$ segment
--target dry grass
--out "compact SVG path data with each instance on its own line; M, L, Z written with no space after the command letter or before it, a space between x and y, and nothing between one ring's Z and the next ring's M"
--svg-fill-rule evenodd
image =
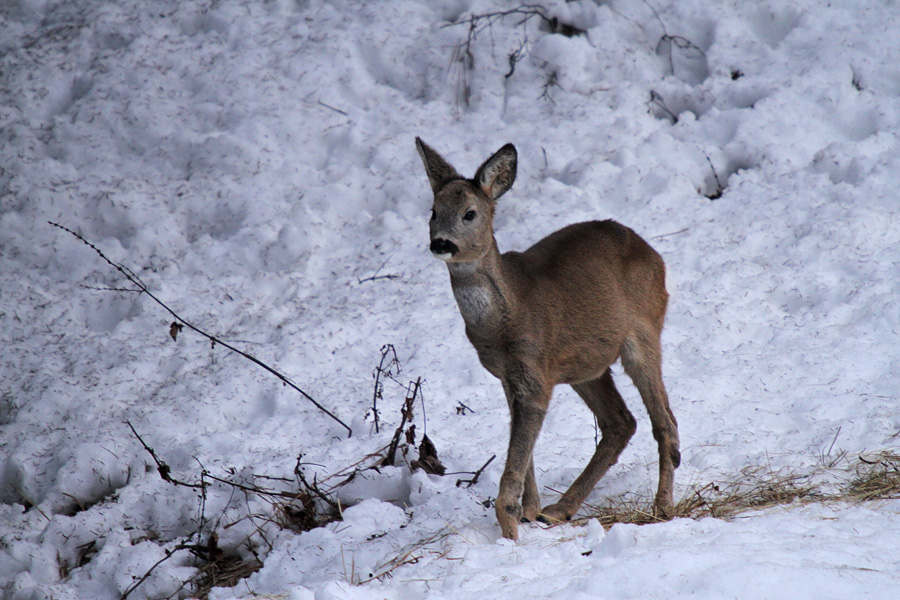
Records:
M291 501L280 501L274 505L274 517L273 521L283 529L289 529L297 533L301 533L322 526L339 519L339 515L329 512L320 510L311 494L301 492L296 494L296 498Z
M823 485L816 483L817 476L825 472L834 473L835 469L820 469L803 475L785 470L776 472L764 467L747 467L733 480L708 483L692 487L676 505L674 517L697 519L708 517L730 519L750 511L791 504L831 501L858 503L875 500L900 498L900 455L887 451L875 454L863 455L840 472L847 481L835 491L826 491ZM634 495L608 499L602 504L585 506L588 518L597 518L606 529L617 523L649 524L664 521L653 514L652 503L648 500Z
M854 477L845 488L845 493L850 499L860 502L883 499L900 499L900 455L886 451L871 455L860 456Z
M376 580L382 581L393 576L394 571L404 565L415 564L425 557L444 558L450 550L430 549L429 547L449 537L454 533L444 528L404 548L394 557L380 564L365 579L358 579L352 572L350 580L354 585L361 585Z
M745 468L739 477L732 481L707 484L685 496L676 506L676 516L698 519L705 517L713 517L726 519L747 511L800 502L809 502L822 500L823 496L811 482L809 477L792 473L780 472L773 472L761 467Z
M214 587L233 587L240 581L248 577L262 568L263 564L257 560L245 561L235 556L224 555L203 566L194 580L196 587L190 596L193 598L206 599Z

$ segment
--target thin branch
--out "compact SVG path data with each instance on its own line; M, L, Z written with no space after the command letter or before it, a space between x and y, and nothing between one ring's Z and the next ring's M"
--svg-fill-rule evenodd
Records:
M704 155L711 168L716 185L715 191L706 195L707 199L714 200L721 198L723 193L724 189L718 175L717 171L710 158L709 155L704 152Z
M344 116L348 116L350 115L346 112L340 109L334 107L325 103L320 100L317 101L319 105L338 113Z
M126 288L104 287L97 287L85 285L81 285L82 288L94 291L110 291L115 292L138 293L143 293L143 290L139 289Z
M474 486L478 481L480 476L483 472L490 464L496 457L496 455L492 455L482 467L475 472L473 478L469 480L465 480L461 479L457 480L456 487L460 487L462 484L466 484L467 488Z
M474 70L475 60L473 47L480 33L487 30L493 39L493 24L512 16L520 17L515 26L527 25L529 21L536 17L543 21L551 31L556 31L557 21L546 13L546 8L539 4L524 4L513 9L470 15L465 19L444 25L443 27L451 27L463 25L469 25L465 40L456 45L453 50L450 63L458 66L456 97L459 104L460 99L468 108L471 94L468 72ZM507 79L512 76L515 69L515 64L521 59L527 40L527 29L525 36L518 50L513 51L508 57L510 65L510 71L505 75Z
M380 362L375 372L375 381L373 393L372 407L375 429L376 433L380 433L379 424L379 414L377 405L377 401L383 398L383 385L381 382L382 375L393 378L392 368L396 366L397 374L400 374L401 366L394 347L392 344L386 344L381 349L381 357ZM385 368L385 362L389 356L393 356L392 357Z
M550 89L553 87L558 87L562 89L558 81L558 73L555 69L549 75L542 87L543 92L538 99L546 99L555 105L556 103L550 94Z
M356 474L368 470L377 470L377 464L372 465L364 467L359 466L371 459L378 459L377 463L383 460L382 453L389 449L390 443L367 455L361 459L346 467L318 481L320 485L334 478L344 477L339 483L329 486L329 490L334 490L344 485L353 479ZM315 463L303 463L308 465L312 465Z
M382 279L386 279L391 280L400 278L400 275L394 274L389 274L385 275L376 275L361 279L358 278L358 283L361 284L369 281L373 281Z
M415 553L424 549L429 545L443 540L455 534L446 527L419 541L401 550L399 554L393 558L379 565L374 569L374 573L368 578L358 581L356 585L362 585L370 582L374 580L382 580L387 577L390 577L392 572L402 566L409 564L414 564L424 557L424 553L416 555ZM445 556L449 553L449 549L442 552L434 552L438 559Z
M395 465L396 453L398 448L403 429L407 422L411 422L413 418L413 409L416 397L419 391L421 378L419 378L419 382L417 382L405 399L403 407L401 411L401 421L395 432L385 457L381 464L386 465ZM406 436L410 436L409 430Z
M312 484L309 483L302 470L302 454L298 455L296 465L294 470L295 474L302 485L306 488L307 492L319 498L339 514L341 513L341 509L340 504L319 489L318 482L314 479Z
M422 379L421 376L417 378L416 382L410 382L407 388L409 394L410 390L414 399L418 393L422 407L423 427L423 436L427 438L427 417L424 396L424 392L421 392Z
M120 597L120 600L126 600L130 594L136 590L143 582L147 580L154 570L163 563L171 558L175 553L175 552L189 548L189 546L182 544L178 544L175 548L165 551L165 556L154 564L145 574L126 589Z
M152 293L144 282L132 271L126 267L109 259L99 248L74 231L64 226L48 220L50 225L67 232L92 249L108 264L121 273L129 282L138 287L140 292L147 294L151 299L172 315L176 322L208 339L213 344L218 344L252 362L278 378L282 383L298 392L306 399L342 426L348 431L348 437L352 436L352 429L338 417L319 403L286 376L255 357L204 331L183 318Z
M130 421L126 421L132 432L147 452L150 454L157 466L158 471L163 480L174 485L186 487L193 489L198 489L205 490L206 484L202 482L198 484L187 483L176 479L171 476L171 470L168 464L161 460L154 451L142 438L138 433Z
M651 108L655 107L667 117L671 119L673 124L677 124L679 120L677 116L669 109L661 95L655 91L651 90L649 103Z
M527 32L518 48L509 54L508 58L510 69L504 76L505 79L509 79L514 73L518 62L521 61L524 56L525 47L528 41Z
M393 274L379 275L379 274L384 268L390 260L391 257L388 257L375 272L372 276L364 278L357 278L359 284L370 281L373 281L381 279L397 279L401 276L397 274Z
M465 404L459 400L457 407L456 406L457 415L461 415L465 416L467 411L472 413L476 412Z
M685 51L690 50L698 52L705 60L706 56L704 51L690 40L682 36L674 35L670 35L666 33L662 36L657 44L656 51L659 54L666 52L668 56L669 69L672 75L676 75L675 70L675 66L672 48L673 45L680 50Z
M28 497L22 489L14 483L10 483L10 485L25 501L29 503L31 507L35 508L49 523L51 520L44 511L40 509L38 505Z

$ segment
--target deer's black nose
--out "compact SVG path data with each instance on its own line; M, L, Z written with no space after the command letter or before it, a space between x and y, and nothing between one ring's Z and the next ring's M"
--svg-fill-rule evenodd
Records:
M435 254L448 254L453 255L458 252L458 246L454 243L448 240L440 238L438 238L431 241L430 248L431 252Z

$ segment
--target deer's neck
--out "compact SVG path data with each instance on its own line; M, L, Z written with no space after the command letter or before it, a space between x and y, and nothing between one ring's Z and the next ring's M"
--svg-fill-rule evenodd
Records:
M485 256L475 261L460 263L448 263L453 293L469 332L480 337L494 337L508 320L512 309L512 298L503 276L501 256L494 241L491 251Z

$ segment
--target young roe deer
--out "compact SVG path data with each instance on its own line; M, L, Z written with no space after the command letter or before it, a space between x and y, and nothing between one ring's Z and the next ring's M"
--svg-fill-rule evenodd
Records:
M517 153L512 143L504 146L480 166L472 179L463 178L434 150L416 137L416 145L435 196L430 224L431 252L447 264L453 293L466 326L466 333L484 367L502 382L511 413L511 428L506 467L501 478L495 510L504 537L516 540L519 520L556 522L571 519L601 477L616 461L636 429L636 422L613 383L610 365L619 358L637 388L648 411L659 450L659 483L654 508L658 517L672 517L674 469L681 463L676 419L670 409L662 378L660 337L668 300L663 259L634 231L611 220L572 224L546 237L524 252L499 253L492 226L496 200L512 187L517 173ZM541 508L535 477L532 454L555 384L570 384L595 415L603 436L586 468L557 503Z

